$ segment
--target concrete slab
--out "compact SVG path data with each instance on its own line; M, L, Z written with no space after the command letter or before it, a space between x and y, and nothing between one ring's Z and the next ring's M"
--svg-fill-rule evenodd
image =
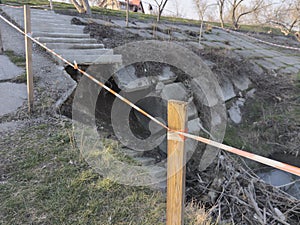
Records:
M286 67L287 65L283 63L282 62L280 59L276 58L265 58L265 61L275 64L278 68L278 69Z
M195 135L199 135L201 130L201 128L202 126L199 118L196 118L196 119L188 121L188 125L187 123L188 129L188 133L194 134ZM185 149L187 153L187 160L189 160L196 149L198 144L198 142L194 140L190 139L187 139L185 142Z
M142 90L149 88L152 84L150 80L149 79L145 77L141 78L138 78L135 73L136 72L134 67L132 66L127 66L127 67L120 70L114 75L115 80L117 84L120 89L126 92L130 92Z
M203 38L204 38L209 41L214 41L223 42L227 40L223 37L225 36L220 35L208 34L203 34Z
M108 21L99 19L96 19L92 18L94 19L87 18L89 19L81 18L77 18L81 20L81 21L88 22L94 22L102 25L107 26L113 27L116 26L116 25Z
M225 77L221 80L220 85L221 86L224 98L224 101L227 101L237 96L235 95L237 94L235 94L233 86L231 82L228 78Z
M254 60L255 63L260 66L267 70L276 70L281 68L279 67L275 64L271 62L265 60L259 59L261 60Z
M79 44L59 43L46 43L46 46L50 48L51 49L99 49L104 48L104 45L102 44Z
M200 45L199 42L190 41L190 42L185 43L187 44L193 48L193 49L202 50L204 49L204 47L201 43Z
M159 31L151 31L153 32L153 36L154 38L158 38L164 40L170 40L171 39L171 35L163 33Z
M121 63L122 61L122 55L63 55L64 58L71 62L75 62L73 61L75 60L77 64L85 64L89 65L94 64L108 64ZM62 61L56 58L57 61L60 62Z
M188 116L188 120L192 120L198 118L198 112L197 108L193 102L192 101L188 103L188 109L187 107Z
M92 38L67 38L49 37L37 37L36 39L43 43L79 43L92 44L96 44L97 42L97 40Z
M112 23L121 27L126 28L127 26L126 25L126 21L124 20L111 20ZM130 24L129 22L128 27L136 27L136 25L131 23Z
M188 94L183 84L181 83L175 83L171 84L165 85L161 93L161 97L166 100L171 100L169 99L183 101L187 101Z
M14 78L24 73L25 71L25 70L21 68L16 66L16 65L12 63L6 55L0 55L0 81L3 80L9 80Z
M153 35L148 32L147 30L141 29L128 28L127 30L132 33L135 34L136 34L146 39L150 39L153 38Z
M262 49L255 49L254 51L256 52L258 56L265 57L275 57L280 56L280 53L272 50Z
M296 65L300 65L300 58L296 57L288 56L280 56L278 57L274 57L273 60L279 61L285 64L293 66Z
M258 55L257 52L256 52L253 50L244 49L242 50L234 50L234 52L246 59L248 58L261 57L263 56Z
M243 91L247 90L252 83L249 78L245 75L240 74L240 75L233 78L231 78L231 80L236 88L241 91Z
M289 74L297 74L300 70L300 69L299 69L295 67L292 66L290 67L283 68L279 70L280 73Z
M224 44L225 43L218 42L202 41L201 40L201 44L202 44L208 47L217 48L229 49L232 50L233 48L232 46Z
M65 38L90 38L90 36L89 34L77 33L68 33L64 32L60 33L50 32L41 32L35 31L37 32L33 32L32 35L34 37L48 37Z
M237 100L228 111L230 119L236 124L237 124L241 123L242 119L242 114L240 108L241 107L244 105L245 101L246 100L241 98Z
M89 55L95 56L106 55L112 55L113 53L113 49L54 49L56 53L60 54L61 55L68 56Z
M158 76L158 80L163 83L166 84L174 82L177 78L176 74L173 72L172 72L170 67L168 66L167 66L163 68L162 75L160 75Z
M193 26L183 25L169 24L168 26L173 28L177 30L185 31L189 31L198 32L200 31L200 27Z
M187 36L179 32L174 32L174 30L171 34L173 38L175 38L177 40L181 41L185 40L189 40L191 39Z
M32 27L32 32L53 32L57 33L57 32L74 33L83 33L83 27L76 26L64 27L56 27L40 26L34 26L36 27Z
M242 123L241 122L242 120L240 108L235 105L231 107L228 111L230 119L236 124Z
M24 103L27 98L27 88L25 84L21 84L11 83L5 82L7 83L0 83L0 116L2 116L6 114L11 113L18 109Z
M140 22L135 22L136 26L141 29L152 29L152 27L153 29L152 24Z

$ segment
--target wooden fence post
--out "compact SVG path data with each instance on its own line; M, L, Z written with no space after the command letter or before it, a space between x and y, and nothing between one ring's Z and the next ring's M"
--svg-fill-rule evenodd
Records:
M28 110L30 114L32 112L33 104L33 80L32 61L32 42L29 38L25 36L25 44L26 58L26 62L27 82L28 102ZM28 5L24 5L24 23L25 33L27 34L31 34L31 21L30 8Z
M184 225L184 215L185 193L185 170L186 154L184 148L184 138L176 133L169 131L168 134L168 152L167 175L168 179L167 180L167 225ZM186 127L187 119L187 103L179 101L170 100L168 103L168 125L170 129L178 131L185 131Z
M53 10L53 1L51 0L49 0L50 4L50 10Z

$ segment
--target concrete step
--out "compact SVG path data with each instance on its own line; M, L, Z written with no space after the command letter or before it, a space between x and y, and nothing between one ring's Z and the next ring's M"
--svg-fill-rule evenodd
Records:
M58 54L66 56L71 55L75 56L75 57L79 55L89 55L94 56L107 55L111 55L113 54L113 50L111 49L55 49L55 50Z
M122 56L120 55L111 55L93 56L81 55L76 57L71 55L67 56L62 55L65 59L71 62L77 61L75 62L78 64L83 65L102 64L110 64L121 63L122 61ZM54 60L59 63L62 63L62 61L56 57L54 56L53 55Z
M50 21L50 19L46 18L47 19L32 18L31 22L32 26L36 26L41 25L41 23L49 25L47 26L62 27L67 27L73 25L71 26L76 26L78 25L71 24L71 20L64 20L60 19L60 20L53 18L51 19L54 21ZM78 26L80 26L79 24Z
M100 49L98 48L103 49L104 47L104 45L102 44L87 44L65 43L46 43L46 46L50 48L51 49Z
M65 55L67 56L62 56L69 61L73 62L74 60L78 63L76 64L84 64L88 65L95 64L106 64L121 63L122 61L122 56L120 55L100 55L102 56L95 55L97 56L81 55L75 56L69 55Z
M36 39L41 42L44 43L78 43L93 44L97 43L96 39L88 38L66 38L48 37L37 37Z
M36 31L38 32L33 32L32 36L35 37L48 37L65 38L89 38L90 36L89 34L77 33L68 33L64 32L58 33L50 32L52 33L48 32L40 32Z
M32 28L32 32L52 32L57 33L61 32L68 33L83 33L83 27L79 26L70 25L69 27L50 27L46 25L42 25L44 26L33 26Z
M152 84L150 79L146 77L139 78L136 74L136 71L134 66L128 66L124 68L123 68L116 73L114 74L114 78L119 88L126 92L130 92L142 90L149 88Z

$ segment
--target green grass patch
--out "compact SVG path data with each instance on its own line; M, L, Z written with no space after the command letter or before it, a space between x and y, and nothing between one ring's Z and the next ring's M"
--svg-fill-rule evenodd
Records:
M132 187L118 184L95 173L84 160L79 151L74 145L74 139L71 128L71 124L56 121L54 122L42 122L37 125L28 126L12 135L1 135L0 140L0 147L1 161L0 168L2 176L0 178L0 224L6 225L29 224L106 224L133 224L140 225L165 224L166 206L165 194L145 187ZM197 218L198 210L188 207L186 217L186 224L196 224L192 218ZM107 146L115 144L107 141ZM201 213L205 212L201 208Z
M148 188L124 186L103 178L92 170L81 157L78 150L71 143L72 138L70 129L56 125L51 125L43 124L19 131L12 137L1 137L0 152L4 161L1 165L2 176L0 186L0 224L6 225L11 224L162 224L165 213L165 199L162 193Z

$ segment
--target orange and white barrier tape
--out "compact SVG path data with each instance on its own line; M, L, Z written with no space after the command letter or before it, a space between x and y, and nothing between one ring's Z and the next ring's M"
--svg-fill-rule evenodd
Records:
M219 148L226 151L249 159L258 162L278 169L300 176L300 168L293 166L274 160L261 156L241 150L227 145L216 142L212 140L201 137L186 133L178 131L172 131L177 133L179 133L178 134L209 145Z
M282 48L293 50L300 51L300 48L296 47L281 45L266 41L259 39L243 33L241 32L235 31L227 28L223 28L218 26L212 26L212 27L226 31L230 33L232 33L249 38L258 42L259 42L269 45L277 47Z
M57 57L70 66L77 70L85 76L118 98L122 101L127 104L153 121L164 128L168 131L169 137L171 133L175 133L179 135L183 141L183 137L190 138L197 141L213 146L232 153L252 160L287 172L300 176L300 168L283 163L273 160L251 153L220 143L198 136L184 132L180 131L173 130L168 127L161 122L139 107L134 104L130 101L117 93L115 91L108 87L103 83L99 81L91 75L77 67L76 61L74 64L65 59L60 55L55 52L51 49L46 46L35 39L29 34L27 34L22 30L0 15L0 18L24 35Z
M12 8L23 8L23 6L7 5L5 4L0 4L0 6L6 6Z

